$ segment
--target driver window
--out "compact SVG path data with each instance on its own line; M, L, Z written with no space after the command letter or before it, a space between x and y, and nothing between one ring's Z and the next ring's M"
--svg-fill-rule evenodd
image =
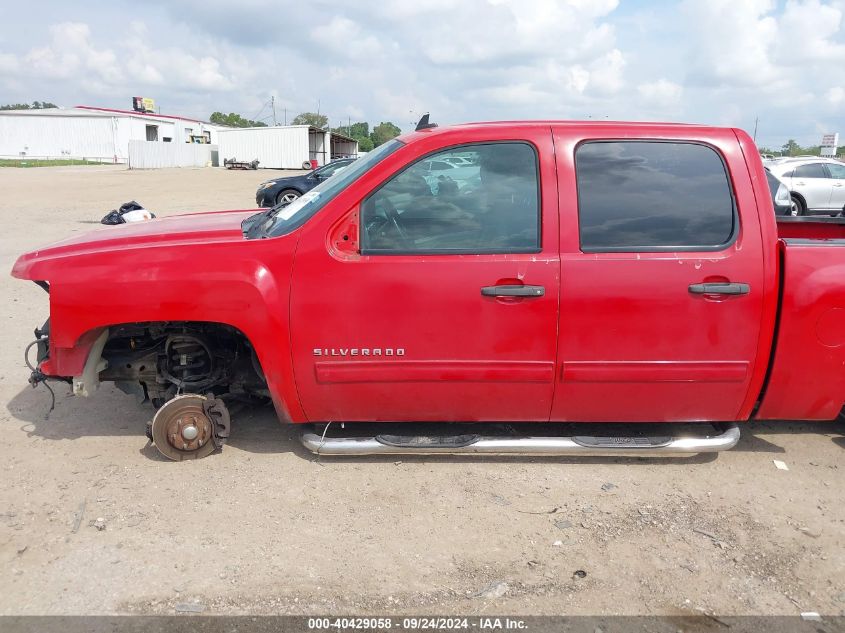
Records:
M369 254L432 253L522 253L539 251L539 185L537 156L533 147L527 143L503 142L455 147L423 158L393 177L362 203L362 253Z

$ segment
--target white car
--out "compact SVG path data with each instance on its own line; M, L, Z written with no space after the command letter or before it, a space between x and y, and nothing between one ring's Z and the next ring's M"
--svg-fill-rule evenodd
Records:
M794 215L827 214L833 215L845 211L845 163L834 159L798 157L771 161L766 161L767 168L776 176L786 184L789 189L792 201Z

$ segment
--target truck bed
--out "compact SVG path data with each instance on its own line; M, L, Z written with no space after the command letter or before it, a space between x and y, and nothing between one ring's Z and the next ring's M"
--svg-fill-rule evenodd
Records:
M828 420L837 417L845 402L845 382L842 377L845 366L845 217L778 217L781 288L779 321L776 330L773 357L765 390L755 417L759 419L803 419Z
M815 216L800 216L796 217L786 216L777 216L778 237L786 239L805 239L818 240L845 239L845 217Z

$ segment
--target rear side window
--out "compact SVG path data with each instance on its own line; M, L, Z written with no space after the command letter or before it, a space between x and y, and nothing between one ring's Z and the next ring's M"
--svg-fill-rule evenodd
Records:
M794 177L797 178L828 178L827 172L821 163L811 163L808 165L803 165L796 167Z
M830 163L827 164L827 168L830 173L831 177L837 179L845 179L845 165Z
M823 164L819 163L813 163L799 166L794 169L794 178L828 178L828 175Z
M718 250L728 245L736 235L737 221L733 196L723 159L712 148L695 143L651 141L587 142L578 147L575 155L581 249L588 252L683 250Z

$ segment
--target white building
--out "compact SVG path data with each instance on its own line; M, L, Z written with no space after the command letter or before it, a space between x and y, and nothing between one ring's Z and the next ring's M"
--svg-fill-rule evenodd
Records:
M0 158L62 159L69 158L114 163L127 163L129 155L129 141L216 144L218 131L225 128L207 122L176 116L143 113L124 110L79 106L72 108L62 108L38 110L14 110L0 111Z
M301 169L307 162L316 161L316 165L321 166L337 158L358 157L358 142L351 138L307 125L265 127L220 129L217 135L220 164L226 159L235 159L247 162L258 159L260 168Z

